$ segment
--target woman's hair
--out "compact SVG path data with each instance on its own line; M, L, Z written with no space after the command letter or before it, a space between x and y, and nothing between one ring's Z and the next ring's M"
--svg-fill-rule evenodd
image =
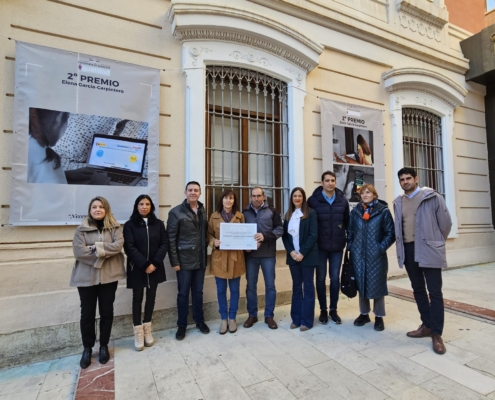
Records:
M367 155L371 155L371 150L368 144L364 138L360 133L357 137L357 143L362 149L364 154Z
M215 211L219 213L222 211L223 207L223 199L228 196L232 195L234 199L234 201L231 212L234 214L238 211L239 211L239 208L236 195L235 192L231 189L227 189L225 190L224 190L219 199L217 202Z
M306 195L304 189L300 187L295 187L291 192L290 196L290 200L289 207L285 215L285 220L288 220L287 221L291 219L293 213L296 209L292 200L293 198L294 193L297 191L301 192L301 193L303 197L303 201L301 206L301 210L303 214L302 218L300 219L306 219L309 213L309 208L307 204L306 197Z
M375 185L369 184L365 184L361 186L360 190L360 194L367 190L368 190L373 194L375 199L378 199L378 194L374 186Z
M95 219L91 215L91 206L94 201L99 201L102 203L105 210L105 216L103 221L104 223L104 229L112 229L120 225L112 214L109 202L103 197L98 196L90 200L88 208L88 218L90 225L97 227L97 223Z
M60 168L61 164L61 158L51 147L53 144L53 135L56 134L58 139L60 132L53 132L53 120L60 116L64 124L66 124L69 117L69 113L59 111L35 108L29 108L29 133L37 142L41 147L45 148L46 156L43 162L54 162L54 169Z
M141 222L142 217L139 212L138 210L138 206L141 200L145 199L149 200L150 204L150 211L148 215L147 216L149 222L152 222L157 219L156 215L154 214L155 208L154 204L151 198L147 194L143 194L139 196L138 196L136 200L135 201L133 210L132 214L130 218L133 222L137 223Z

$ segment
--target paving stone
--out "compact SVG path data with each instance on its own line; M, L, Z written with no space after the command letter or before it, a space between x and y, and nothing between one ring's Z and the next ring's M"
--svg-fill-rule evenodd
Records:
M0 395L4 395L15 394L21 392L31 392L40 390L51 365L53 361L49 361L15 368L10 371L12 372L5 372L6 376L3 378L5 382L0 393Z
M265 381L245 388L245 390L249 396L253 400L263 400L267 399L274 400L282 400L297 399L281 382L276 379L272 379Z
M249 400L250 398L239 383L228 370L212 375L198 379L197 378L197 383L203 395L205 400L233 400L231 399L242 400L244 399Z
M486 395L494 391L495 391L495 379L490 378L470 368L438 355L431 350L417 355L409 359L432 370L464 386L481 394Z
M317 393L336 393L343 398L349 400L382 400L387 398L387 395L339 364L333 360L307 368L317 376L329 385L329 389L321 391ZM321 398L316 393L311 397L316 400ZM334 398L330 396L329 399Z
M75 388L75 384L70 386L58 387L54 388L50 390L40 392L36 400L73 400Z
M478 400L485 399L485 397L443 376L439 376L420 385L431 393L440 398L444 400Z
M437 374L429 369L422 366L396 353L381 346L376 346L362 351L361 354L362 354L388 369L396 372L413 383L420 384L437 376Z
M484 357L480 357L476 359L467 363L466 365L470 368L471 368L488 376L495 379L495 361Z

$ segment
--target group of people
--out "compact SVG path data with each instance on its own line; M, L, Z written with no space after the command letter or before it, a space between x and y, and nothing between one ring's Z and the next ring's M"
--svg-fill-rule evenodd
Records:
M127 278L127 287L133 290L132 310L136 351L154 345L151 323L158 284L165 281L164 259L168 251L171 265L177 276L177 340L185 339L188 322L189 294L192 298L193 319L199 331L206 334L211 331L204 321L203 304L203 288L207 263L207 246L212 247L210 273L215 277L220 318L219 334L236 333L241 275L246 275L246 293L248 317L243 326L248 329L258 322L258 277L261 268L265 285L264 321L270 329L278 329L274 316L276 300L275 274L277 239L281 237L287 254L286 260L292 279L291 329L309 330L313 327L315 316L315 287L320 309L319 324L342 323L337 311L340 286L339 277L344 251L348 253L359 294L359 315L353 323L358 327L370 322L371 298L375 317L374 329L383 332L388 268L387 250L395 241L400 268L406 267L422 322L418 329L407 333L408 337L432 337L434 351L442 355L446 351L441 337L444 321L441 268L446 267L445 243L451 228L451 220L443 197L430 188L419 188L416 170L404 167L397 174L404 193L394 200L395 223L386 203L382 201L373 185L365 183L360 190L361 201L350 211L348 200L336 186L336 175L330 171L322 173L322 183L307 200L304 188L296 187L291 191L289 206L282 220L281 214L267 202L263 187L251 188L251 201L242 212L234 190L227 189L221 195L209 220L200 199L201 185L196 181L187 182L184 201L169 212L167 227L154 215L155 207L149 195L141 195L136 199L131 217L122 228L112 215L108 202L102 197L93 198L89 204L88 215L77 229L74 237L73 248L76 261L72 272L71 285L78 287L81 303L81 332L84 349L80 363L82 368L88 367L96 340L95 327L96 308L98 303L100 318L100 364L109 361L108 347L113 319L113 307L118 280ZM221 223L256 223L257 231L254 237L258 249L249 251L221 249L220 228ZM328 308L326 284L327 267L330 283ZM127 273L124 268L123 248L127 256ZM140 310L145 296L144 316Z

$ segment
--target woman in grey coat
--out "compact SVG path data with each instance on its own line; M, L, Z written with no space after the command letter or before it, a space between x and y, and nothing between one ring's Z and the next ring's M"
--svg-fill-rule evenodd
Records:
M388 295L387 284L388 262L386 251L395 241L395 232L393 219L386 203L378 198L378 194L372 184L364 184L360 191L361 202L351 211L348 229L348 238L347 249L350 253L350 262L354 269L359 296L360 314L353 324L360 327L371 321L369 317L370 307L370 299L374 299L373 313L376 315L374 329L378 331L384 330L385 302L385 296Z

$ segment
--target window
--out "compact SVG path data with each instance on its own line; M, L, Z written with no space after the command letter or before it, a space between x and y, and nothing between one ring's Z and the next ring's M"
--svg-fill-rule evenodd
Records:
M486 0L486 11L490 11L494 9L495 9L495 0Z
M419 109L411 108L402 108L404 167L415 167L418 173L419 181L422 185L432 188L445 196L443 159L441 118L434 114Z
M246 207L250 200L250 187L261 186L264 190L269 204L274 206L279 211L285 210L288 204L289 190L288 126L287 121L287 83L258 72L236 67L208 66L206 77L206 201L206 207L209 214L213 211L223 190L230 188L234 190L242 207Z

